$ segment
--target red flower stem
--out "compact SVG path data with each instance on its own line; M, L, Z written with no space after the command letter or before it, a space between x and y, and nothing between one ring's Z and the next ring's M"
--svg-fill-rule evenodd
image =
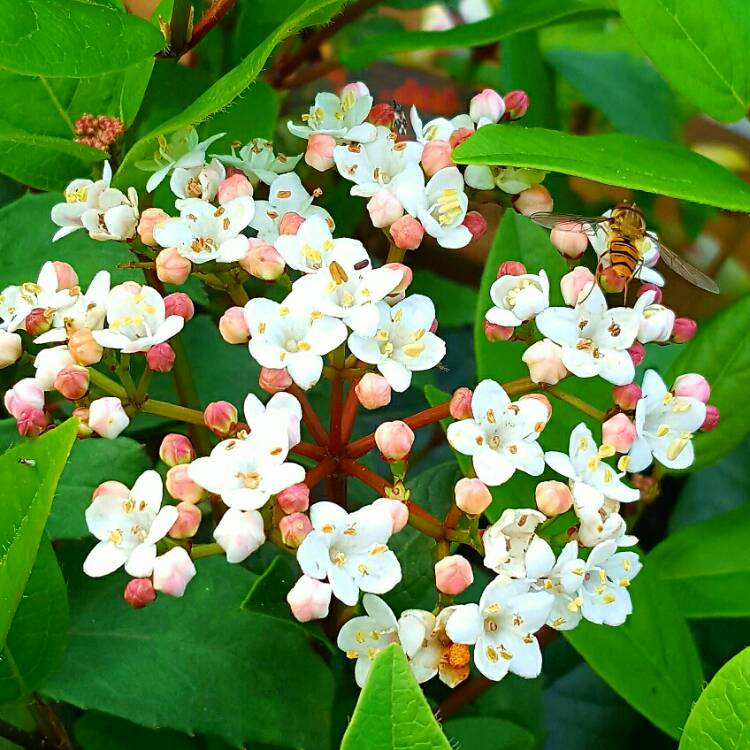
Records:
M342 414L342 423L341 434L342 442L346 444L350 440L356 417L359 405L359 400L356 394L355 389L361 378L351 381L344 404Z
M342 421L343 399L343 382L337 373L331 380L330 418L329 427L329 450L334 455L338 455L341 449L342 443Z
M336 459L332 458L328 458L306 472L306 476L304 482L311 490L321 481L331 475L332 472L336 469L337 463Z
M316 443L322 446L326 445L328 441L328 437L323 426L303 390L293 383L287 390L298 399L301 405L304 423Z
M304 442L303 441L290 449L290 452L302 456L320 461L327 455L325 449L320 446Z

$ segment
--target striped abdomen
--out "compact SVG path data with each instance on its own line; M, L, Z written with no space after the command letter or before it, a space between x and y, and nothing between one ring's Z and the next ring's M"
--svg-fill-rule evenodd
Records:
M609 243L608 254L609 260L616 276L627 279L631 279L640 261L640 255L636 247L631 243L623 239L614 239Z

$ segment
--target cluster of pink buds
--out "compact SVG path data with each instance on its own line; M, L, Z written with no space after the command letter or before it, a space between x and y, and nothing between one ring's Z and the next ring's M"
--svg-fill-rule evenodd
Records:
M124 126L121 120L117 117L106 115L95 116L90 114L83 114L76 121L74 125L74 133L76 142L106 151L108 151L110 147L124 132Z

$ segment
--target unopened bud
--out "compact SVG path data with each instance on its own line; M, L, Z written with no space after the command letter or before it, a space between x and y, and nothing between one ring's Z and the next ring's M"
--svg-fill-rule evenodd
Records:
M448 142L436 139L428 142L424 147L421 158L421 162L424 172L429 178L445 167L455 166L451 158L452 148Z
M377 409L390 403L392 394L390 385L386 379L381 375L373 373L366 373L360 380L355 387L355 393L360 403L367 409Z
M506 109L506 105L502 96L492 89L486 88L470 100L469 109L469 115L474 122L478 122L482 120L486 122L496 123L504 116Z
M572 507L573 501L572 493L568 485L556 480L540 482L537 486L535 492L535 496L537 508L548 517L554 517L564 513Z
M627 284L628 279L618 274L614 266L608 265L604 267L600 264L598 271L598 283L605 293L614 294L622 292Z
M415 437L410 427L403 421L398 420L382 423L375 431L375 442L384 459L389 462L400 461L407 457L411 450Z
M107 480L96 487L92 494L92 501L101 496L108 496L116 498L125 499L129 496L130 490L126 485L121 482L114 480Z
M250 332L244 317L244 308L237 306L227 309L219 321L219 330L224 341L230 344L244 344L248 342L250 337Z
M499 267L496 276L499 278L506 275L513 276L519 276L527 274L527 269L523 263L516 261L504 261Z
M190 439L184 435L176 433L169 433L162 440L159 450L159 454L160 458L167 466L171 467L182 464L187 464L195 460L196 454Z
M381 126L389 128L393 128L395 121L395 111L392 105L387 103L378 103L373 105L368 115L367 121L376 126Z
M282 541L286 546L297 549L312 529L312 525L308 516L302 513L291 513L293 514L283 516L279 522L279 528L281 535Z
M699 374L689 373L680 376L676 379L673 388L673 392L675 396L683 396L696 399L704 403L708 403L711 391L710 386L706 378Z
M277 494L277 503L283 513L288 514L301 513L307 511L309 507L310 488L304 483L297 483L283 490Z
M404 215L404 210L403 206L397 197L391 192L387 190L381 189L371 197L367 204L367 209L370 216L371 223L378 228L390 227L396 221Z
M658 286L654 284L650 283L644 283L646 284L641 284L637 291L637 296L639 297L646 293L650 291L654 291L654 298L651 304L660 304L663 298L663 294L662 289Z
M371 95L370 94L369 89L365 83L361 81L355 81L346 84L340 91L340 98L344 99L350 94L357 98Z
M645 357L645 347L640 342L636 341L626 350L630 356L633 363L636 367L640 365L643 361Z
M156 599L156 594L154 587L150 578L137 578L129 581L125 587L123 597L126 602L135 609L140 609L145 607Z
M175 359L175 352L167 342L152 346L146 353L146 359L148 368L155 372L166 373L171 371L174 365Z
M89 328L81 328L73 333L72 333L68 341L68 349L72 357L78 365L89 366L98 363L101 359L103 355L103 348L94 338Z
M54 314L54 310L47 308L34 308L26 317L24 321L24 329L33 337L39 336L48 331L51 327Z
M176 507L178 516L168 533L171 538L178 539L185 539L192 538L196 533L200 525L202 518L201 510L193 503L182 501Z
M227 562L234 564L241 562L247 558L263 544L265 540L263 517L256 510L242 511L231 507L224 515L214 531L213 537L226 553Z
M552 197L548 190L542 184L536 184L512 196L511 201L514 210L525 216L530 216L539 212L552 212L554 205Z
M238 418L238 413L236 408L231 403L224 401L217 401L209 404L204 411L204 423L214 434L221 438L227 437L236 430Z
M473 395L473 391L467 387L459 387L452 395L449 405L449 411L451 416L456 420L469 419L473 417L471 405Z
M533 344L522 354L522 359L529 369L529 376L533 382L554 385L567 376L567 370L562 361L562 348L548 339L544 339Z
M481 514L488 508L492 501L492 497L489 489L482 481L476 478L470 478L464 477L457 482L454 489L455 501L458 508L463 512L469 515L475 516Z
M165 311L165 315L170 316L175 315L183 318L186 322L192 319L195 311L193 302L187 294L179 292L175 292L164 297Z
M464 218L463 224L471 233L473 240L479 240L486 232L488 227L488 223L482 214L477 211L469 211Z
M256 278L266 281L272 281L278 279L285 271L285 262L273 245L257 238L251 238L249 242L249 252L240 262L241 267L248 273Z
M77 286L79 282L78 276L75 270L69 263L61 261L53 261L53 264L57 278L58 284L58 289L70 289Z
M627 453L630 449L637 436L636 430L632 421L623 413L618 413L613 416L604 422L602 426L602 441L604 445L608 445L612 447L619 453Z
M403 299L406 290L413 280L413 272L410 267L401 263L394 262L390 263L386 263L383 267L390 268L401 271L402 275L401 280L398 284L387 297L386 300L389 304L393 304L392 299L400 298Z
M527 93L522 90L512 90L503 97L505 106L504 120L514 120L522 118L528 110L530 101Z
M170 496L177 500L195 504L200 502L205 496L205 491L190 478L188 470L189 464L178 464L170 468L166 474L165 483L166 489Z
M623 386L614 386L612 390L613 401L624 411L633 411L637 403L642 397L642 391L639 385L635 383L631 383Z
M155 590L174 597L181 597L184 593L188 584L196 574L196 569L187 551L181 547L174 547L155 559L153 569L153 585Z
M294 616L299 622L308 622L312 620L322 619L328 616L332 592L330 584L303 575L287 594L287 601Z
M270 394L274 394L286 390L291 386L293 381L287 370L284 368L279 369L273 368L262 367L259 376L259 385L261 389Z
M159 208L147 208L141 214L137 229L138 236L146 246L156 247L159 243L154 240L153 233L154 227L160 223L170 218L166 212Z
M280 235L296 235L300 227L304 222L306 218L295 212L287 212L281 219L278 230Z
M449 138L449 143L452 149L454 149L475 133L475 130L467 127L461 127L453 131Z
M592 284L596 283L596 277L589 269L584 266L578 266L561 278L560 285L563 297L566 304L570 306L575 306L578 302L582 294L588 294Z
M388 498L378 498L372 504L373 507L380 509L386 512L390 515L392 524L392 534L398 533L407 525L409 517L408 505L400 500Z
M14 364L19 360L23 352L23 343L20 335L14 332L0 331L0 369L8 367Z
M119 436L126 428L130 421L119 398L113 397L102 397L91 402L89 409L89 417L88 422L91 429L102 437L109 439L113 439Z
M549 399L542 393L532 393L523 395L520 397L519 401L528 400L534 401L543 406L546 412L545 424L551 418L552 412L552 407Z
M688 318L678 318L674 321L674 325L672 333L672 341L676 343L684 343L692 339L695 335L697 331L697 324L695 320Z
M157 256L155 261L157 277L164 283L176 285L181 285L186 282L192 269L192 263L181 255L175 247L162 249Z
M455 596L461 593L469 587L473 581L473 571L471 565L467 559L460 555L451 555L443 558L435 564L435 576L436 586L439 591L447 595Z
M700 429L705 432L709 432L716 428L720 420L720 413L717 407L710 404L706 406L706 413L704 421Z
M83 439L90 437L93 433L93 431L88 424L89 414L89 409L86 407L78 407L72 411L72 416L78 420L77 437Z
M236 172L224 179L220 184L218 188L217 195L218 202L223 205L237 198L252 195L253 190L250 182L246 176L240 172Z
M424 234L424 228L418 220L408 214L393 223L390 228L390 233L395 245L401 249L412 250L417 249L421 244Z
M580 230L573 228L580 225L569 222L564 222L552 228L550 235L550 240L552 244L564 258L577 259L581 257L587 249L589 240L587 234Z
M74 401L80 399L88 392L89 386L89 373L87 368L79 365L72 365L61 370L57 375L54 382L54 389L58 391L64 398Z
M332 169L335 165L333 154L336 143L335 139L331 135L320 133L312 133L308 139L304 159L307 164L318 171L323 172Z
M514 327L496 325L486 320L483 323L483 328L485 336L489 342L508 341L513 337L515 331Z

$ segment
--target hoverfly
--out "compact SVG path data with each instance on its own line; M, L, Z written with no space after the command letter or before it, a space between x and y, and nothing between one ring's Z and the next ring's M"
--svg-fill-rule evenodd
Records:
M546 212L538 212L529 216L534 222L551 229L556 227L565 231L583 232L591 237L601 238L600 231L605 233L606 248L600 258L607 258L616 276L625 280L626 285L637 275L644 263L644 257L650 242L658 247L661 259L671 269L691 284L711 293L718 294L720 290L716 282L662 243L653 232L648 231L642 211L632 203L619 202L608 216L587 217L570 214L557 214Z
M397 135L407 135L408 131L408 118L404 110L403 106L394 99L392 102L394 113L394 125Z

